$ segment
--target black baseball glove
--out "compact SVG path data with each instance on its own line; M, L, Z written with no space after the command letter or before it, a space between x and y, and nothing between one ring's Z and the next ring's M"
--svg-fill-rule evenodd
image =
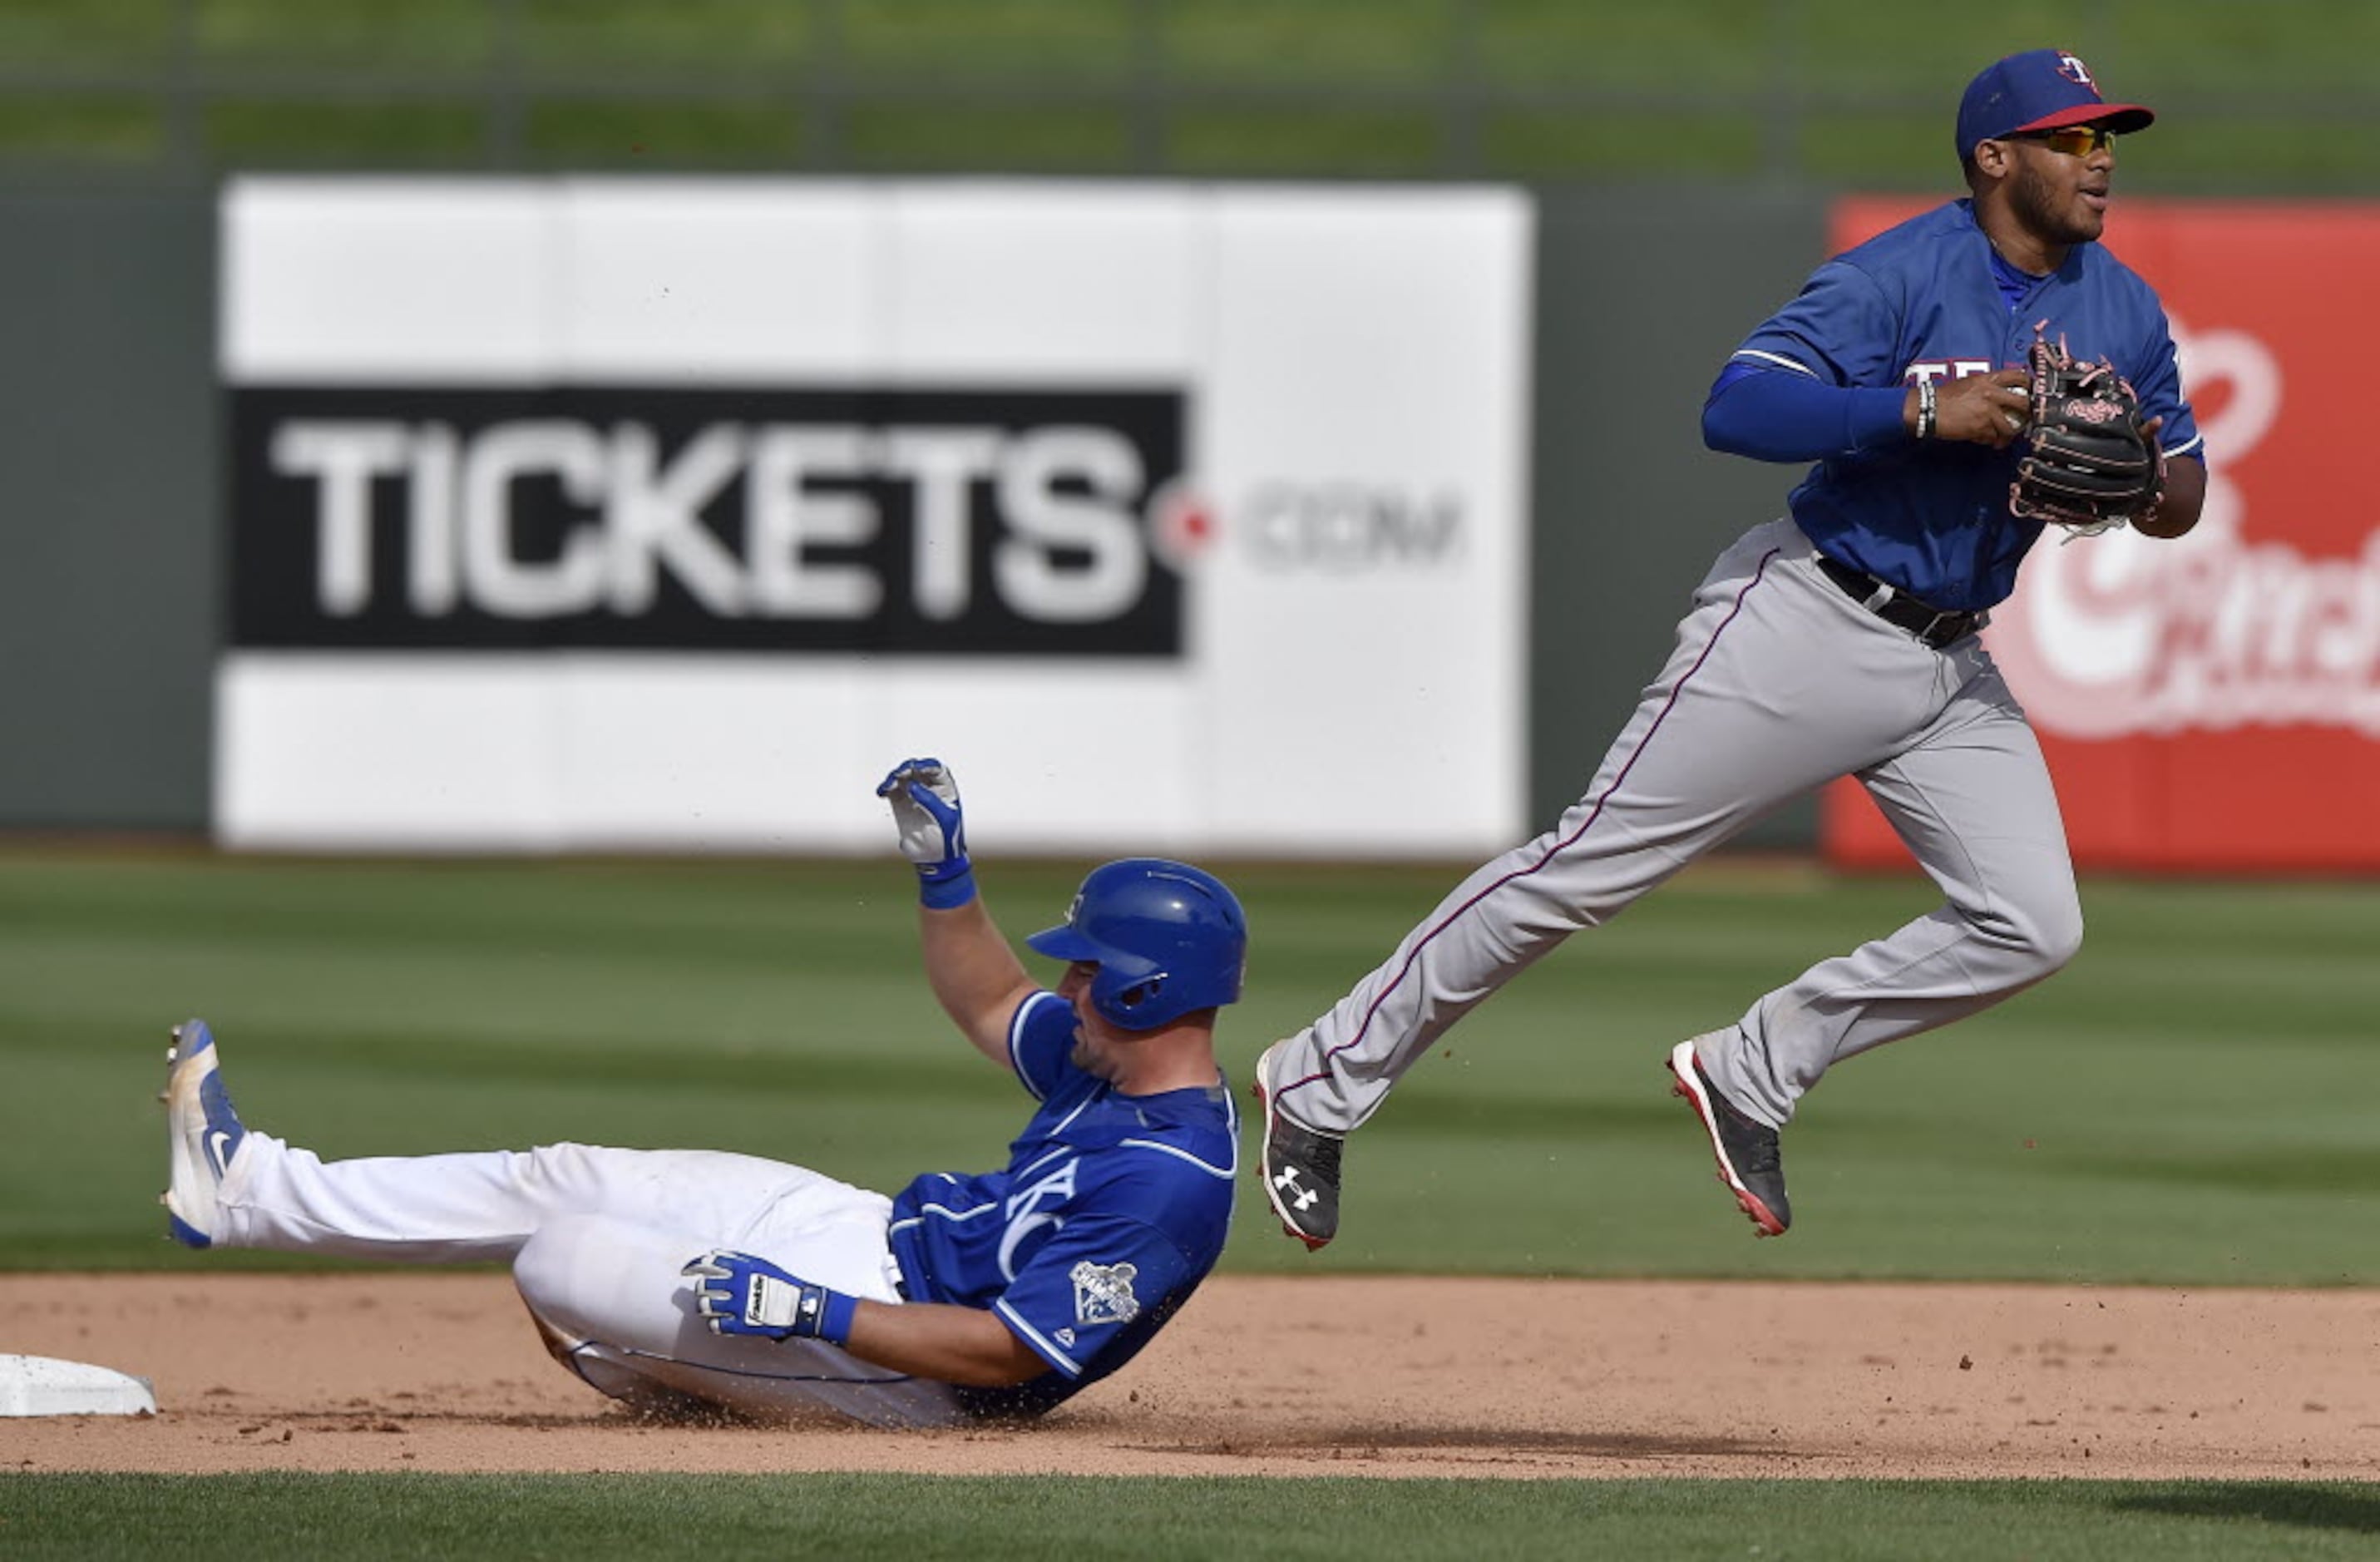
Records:
M2053 347L2037 328L2029 357L2032 407L2027 443L2010 493L2011 513L2065 527L2076 534L2092 535L2137 519L2155 510L2164 485L2164 458L2143 418L2137 395L2108 361L2080 362L2070 355L2062 336Z

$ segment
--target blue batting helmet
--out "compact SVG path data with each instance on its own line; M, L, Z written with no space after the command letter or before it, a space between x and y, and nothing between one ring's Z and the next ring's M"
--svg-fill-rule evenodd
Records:
M1064 923L1031 935L1026 942L1036 951L1061 960L1098 963L1088 994L1095 1010L1119 1029L1155 1030L1196 1010L1232 1003L1241 996L1246 944L1245 915L1232 893L1214 876L1188 864L1161 859L1135 858L1111 861L1090 872L1077 891Z

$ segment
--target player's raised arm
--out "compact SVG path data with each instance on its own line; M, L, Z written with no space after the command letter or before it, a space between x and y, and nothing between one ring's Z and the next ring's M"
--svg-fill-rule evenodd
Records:
M917 870L919 878L921 946L929 982L941 1006L973 1045L1004 1068L1012 1066L1007 1044L1008 1024L1018 1005L1036 989L979 898L965 842L962 805L953 775L938 758L914 758L897 764L877 789L892 808L903 852Z

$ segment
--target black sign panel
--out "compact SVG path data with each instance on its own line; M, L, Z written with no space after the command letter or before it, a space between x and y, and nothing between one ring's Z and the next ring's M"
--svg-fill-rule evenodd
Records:
M232 641L254 648L616 648L1178 656L1183 652L1183 580L1151 546L1151 503L1183 476L1186 398L1180 390L711 389L592 387L407 389L269 386L231 390Z

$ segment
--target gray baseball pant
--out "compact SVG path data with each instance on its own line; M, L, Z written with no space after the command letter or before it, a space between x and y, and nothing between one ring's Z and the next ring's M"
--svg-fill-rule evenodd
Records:
M1746 1115L1779 1127L1834 1062L1973 1014L2055 973L2079 947L2082 921L2061 818L2038 742L1978 637L1937 651L1868 611L1817 569L1814 546L1790 519L1756 526L1720 556L1698 589L1670 659L1608 752L1588 790L1547 833L1480 868L1461 884L1336 1006L1275 1052L1268 1086L1287 1116L1311 1128L1344 1134L1368 1119L1398 1079L1460 1018L1575 931L1599 924L1777 805L1847 774L1856 775L1947 899L1942 907L1755 1000L1735 1027L1701 1039L1702 1064L1720 1091Z

